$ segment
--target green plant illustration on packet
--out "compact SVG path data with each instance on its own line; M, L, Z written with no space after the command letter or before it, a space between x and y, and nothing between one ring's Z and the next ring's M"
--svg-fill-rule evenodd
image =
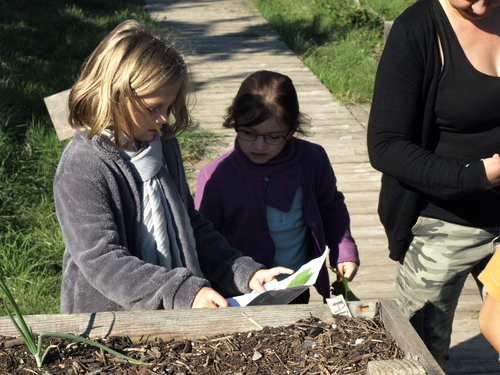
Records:
M301 267L292 275L278 282L274 283L266 284L266 289L282 289L295 287L300 286L312 286L316 281L320 271L324 264L326 260L329 250L328 252L328 248L322 255L318 257L313 259Z
M308 268L299 273L286 287L286 288L290 288L298 286L306 285L309 280L314 273L310 268Z

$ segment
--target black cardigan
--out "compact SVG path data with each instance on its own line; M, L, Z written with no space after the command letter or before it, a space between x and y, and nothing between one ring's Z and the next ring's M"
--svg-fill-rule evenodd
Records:
M434 110L441 67L435 12L435 6L441 6L437 0L419 0L399 16L394 22L378 67L368 128L368 148L370 161L374 168L383 172L378 212L387 234L391 259L398 260L404 255L411 239L411 229L424 206L426 194L445 199L457 198L465 195L484 192L486 188L486 174L481 160L467 165L453 160L447 159L433 153L436 141L435 112Z

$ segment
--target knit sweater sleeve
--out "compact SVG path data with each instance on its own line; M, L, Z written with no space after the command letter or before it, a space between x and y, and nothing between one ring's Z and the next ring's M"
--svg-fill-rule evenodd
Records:
M432 151L436 138L433 129L435 119L434 112L435 98L440 68L440 60L436 30L434 26L432 5L439 2L419 1L394 22L378 67L368 129L368 150L371 163L377 169L418 191L440 198L449 199L482 192L486 189L486 177L483 164L480 160L466 164L439 156Z

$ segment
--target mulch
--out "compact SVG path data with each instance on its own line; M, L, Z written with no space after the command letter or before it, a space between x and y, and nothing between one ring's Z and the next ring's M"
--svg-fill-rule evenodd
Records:
M404 358L404 353L388 334L379 318L369 319L361 317L352 318L336 315L333 323L325 323L314 317L300 320L291 325L283 327L265 327L261 330L213 336L194 340L174 340L166 341L159 339L149 341L144 338L135 344L128 337L111 337L99 342L133 358L146 362L149 366L133 365L96 347L65 339L47 338L43 345L57 345L46 358L42 368L38 369L34 359L20 339L0 336L0 374L17 375L143 375L152 374L189 375L218 374L244 375L365 374L369 361L400 359Z

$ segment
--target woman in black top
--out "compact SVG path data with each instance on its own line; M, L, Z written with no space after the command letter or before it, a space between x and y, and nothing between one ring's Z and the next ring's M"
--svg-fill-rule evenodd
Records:
M438 362L444 368L448 355L453 317L461 290L469 273L475 274L496 249L500 226L500 191L494 188L500 184L500 67L500 0L420 0L402 14L394 23L378 68L368 130L368 148L372 165L383 173L379 205L379 214L388 236L391 259L398 261L398 273L395 283L399 295L398 302Z

